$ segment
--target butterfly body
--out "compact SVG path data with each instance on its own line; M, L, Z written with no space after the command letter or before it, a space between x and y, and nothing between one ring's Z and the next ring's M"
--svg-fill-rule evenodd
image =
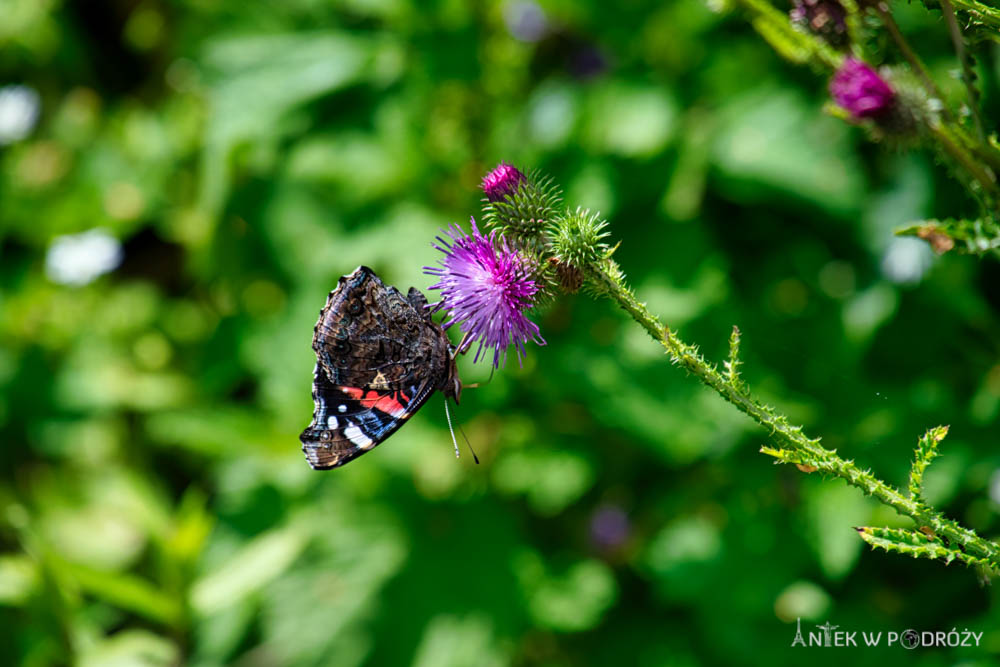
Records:
M331 469L345 464L372 449L391 435L437 391L458 401L461 389L454 357L454 348L440 324L433 322L424 296L413 287L405 296L392 286L386 286L371 269L360 265L353 273L340 278L337 288L330 293L315 328L312 345L317 357L312 393L315 406L312 422L300 435L303 450L310 465L315 469Z

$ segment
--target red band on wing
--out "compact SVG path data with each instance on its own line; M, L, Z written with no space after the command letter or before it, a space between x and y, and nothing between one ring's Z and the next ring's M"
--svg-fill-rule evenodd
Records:
M378 391L365 391L361 388L347 387L340 387L341 390L351 398L359 401L365 409L377 409L395 418L400 418L406 414L406 406L409 402L409 397L399 391L381 395Z
M382 411L394 417L399 418L405 415L406 411L405 407L399 402L396 396L397 392L393 392L395 393L382 396L375 402L373 407Z

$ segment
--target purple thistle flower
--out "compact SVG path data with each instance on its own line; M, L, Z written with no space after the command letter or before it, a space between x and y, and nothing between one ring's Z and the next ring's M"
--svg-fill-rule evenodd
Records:
M503 240L498 238L495 230L485 237L479 230L473 217L471 237L455 224L446 231L451 243L438 236L433 246L445 254L440 267L424 267L424 273L438 277L438 282L429 288L441 291L441 300L435 307L450 311L445 327L458 322L469 346L478 340L479 344L474 361L478 361L484 347L494 350L493 367L498 367L506 362L506 350L512 343L516 346L519 364L525 350L524 343L532 340L541 345L546 344L539 334L539 328L523 314L531 306L538 287L531 277L532 264Z
M630 536L631 526L628 516L623 509L614 505L603 505L597 509L591 517L590 528L590 538L593 544L603 550L612 550L624 544Z
M884 115L891 109L895 101L895 92L890 86L875 70L865 63L849 56L832 79L829 87L830 93L837 104L849 112L855 119L874 118Z
M512 165L502 162L482 179L482 188L488 201L493 202L500 201L506 196L514 193L519 185L526 179L525 175Z
M790 13L790 17L793 23L797 24L814 33L822 36L830 43L836 45L842 45L847 39L846 22L846 11L839 0L793 0L794 6Z

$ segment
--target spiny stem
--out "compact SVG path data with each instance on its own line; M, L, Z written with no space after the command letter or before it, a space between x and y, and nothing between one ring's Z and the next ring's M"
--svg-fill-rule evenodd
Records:
M897 46L924 84L929 94L940 102L942 123L933 117L924 120L929 131L939 142L945 153L949 155L976 181L981 185L985 193L995 193L997 189L996 181L990 169L980 164L977 154L992 164L996 159L991 150L983 148L981 124L978 115L975 116L980 135L980 141L973 140L959 123L947 105L944 96L922 61L906 40L892 16L888 3L883 1L876 4L876 10ZM957 49L967 76L971 76L964 58L964 45L959 31ZM973 90L970 80L970 108L977 114ZM977 194L965 183L971 194L976 198ZM947 4L948 0L943 0L943 6L952 7ZM989 201L987 208L991 208Z
M980 537L974 532L945 517L916 498L909 497L898 489L876 478L868 471L860 469L853 461L843 459L834 452L821 446L819 440L807 437L799 426L791 425L786 418L752 397L742 384L737 385L699 354L697 348L683 341L656 318L625 284L623 273L612 258L606 258L588 267L587 274L597 289L619 305L659 343L664 346L674 363L679 364L726 400L771 432L771 438L785 449L781 450L770 449L765 452L782 457L789 452L802 455L802 463L842 479L917 522L918 526L925 526L974 555L986 560L996 569L1000 569L1000 546ZM784 459L795 463L790 456Z
M963 167L983 188L983 194L989 195L991 200L998 195L998 187L992 171L978 160L965 147L964 137L956 129L953 125L936 124L932 122L928 124L930 131L944 151Z
M940 0L942 9L956 53L962 67L962 75L969 98L968 103L974 122L978 139L982 142L985 136L977 105L977 95L973 78L974 75L970 66L965 49L965 42L953 7L950 0Z
M955 7L967 12L972 18L984 24L992 26L994 28L1000 28L1000 9L982 3L977 0L953 0Z
M947 107L944 96L920 58L906 40L895 21L887 2L879 2L876 6L876 10L897 46L918 75L933 98L937 99L941 106L943 116L951 122L955 121L950 111Z

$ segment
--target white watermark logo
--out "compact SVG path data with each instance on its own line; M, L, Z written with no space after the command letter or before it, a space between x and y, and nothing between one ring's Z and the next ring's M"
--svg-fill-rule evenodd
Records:
M815 647L900 646L906 649L914 649L918 647L979 647L984 632L977 632L966 629L960 631L954 627L949 631L920 631L913 629L906 629L901 632L889 631L885 632L881 631L875 632L838 630L839 625L833 625L828 621L822 625L816 625L817 631L802 632L801 618L798 617L795 636L791 644L792 647Z

